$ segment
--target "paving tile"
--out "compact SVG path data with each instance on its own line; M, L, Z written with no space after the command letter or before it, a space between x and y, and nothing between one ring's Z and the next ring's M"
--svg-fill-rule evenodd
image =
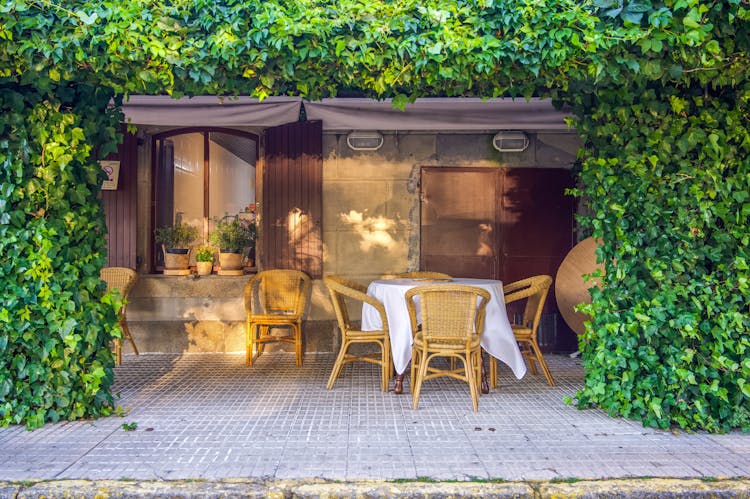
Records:
M75 478L106 479L222 479L239 478L412 479L423 477L439 480L498 479L506 480L664 476L693 477L750 476L750 434L709 435L704 433L668 432L644 427L637 422L613 418L598 410L580 410L564 403L564 398L574 396L584 378L579 359L550 354L549 364L558 385L550 388L543 377L528 375L519 381L501 367L499 388L480 398L480 411L474 414L466 384L450 379L429 380L423 387L419 409L413 411L408 378L403 396L381 391L377 365L348 364L332 390L324 388L334 360L333 354L306 354L304 366L296 367L292 353L266 353L251 367L246 367L243 354L126 355L123 364L115 369L114 391L127 416L51 424L33 432L18 426L0 428L0 480ZM122 423L137 423L135 431L125 431Z

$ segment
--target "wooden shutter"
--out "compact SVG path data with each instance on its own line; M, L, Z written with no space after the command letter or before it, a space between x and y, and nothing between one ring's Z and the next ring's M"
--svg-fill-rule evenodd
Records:
M107 237L107 250L108 266L125 267L136 269L137 172L137 138L132 134L124 132L124 140L118 147L117 154L109 155L106 160L120 160L120 166L117 190L101 190L108 232Z
M304 271L314 278L322 278L322 121L317 121L291 123L268 129L266 133L262 189L262 242L261 269L295 269Z

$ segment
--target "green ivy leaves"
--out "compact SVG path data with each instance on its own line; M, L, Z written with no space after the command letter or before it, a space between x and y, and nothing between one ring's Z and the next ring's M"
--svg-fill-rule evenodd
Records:
M606 267L605 288L593 291L588 310L594 317L581 346L587 376L577 401L654 426L723 431L735 427L750 428L749 306L750 123L750 12L746 1L558 0L531 2L524 0L396 0L385 2L310 0L164 1L64 0L56 2L9 0L0 5L0 193L0 280L7 297L0 308L0 424L24 423L33 428L49 421L107 414L112 404L110 339L120 333L116 325L117 297L105 296L97 275L104 261L104 219L97 197L101 171L91 157L113 151L118 139L119 105L127 94L296 95L314 99L353 91L369 97L391 97L400 109L418 96L550 96L573 107L586 143L579 190L591 208L582 225L604 242L600 252Z
M597 89L598 101L580 112L579 130L588 139L591 149L582 169L583 195L590 203L593 215L581 221L604 241L600 249L608 272L588 311L594 316L581 346L587 373L585 387L577 394L580 406L598 405L611 414L640 419L645 425L667 428L673 425L692 430L726 431L738 427L750 430L750 399L748 395L750 340L750 296L748 292L749 218L742 215L750 186L747 127L740 117L748 115L747 101L738 105L737 92L744 92L749 83L745 80L740 88L709 90L695 86L662 87L637 82L625 89ZM605 115L607 126L599 125Z
M0 118L3 139L0 143L0 156L5 158L0 167L0 204L3 208L0 220L0 251L4 256L0 269L4 296L0 314L0 425L25 423L30 428L61 419L73 419L108 414L113 404L109 389L113 379L110 339L119 333L115 311L122 305L116 297L104 297L104 285L98 278L99 270L105 261L105 228L101 206L96 199L101 172L91 153L93 146L103 145L117 137L118 119L116 114L104 112L109 100L100 94L101 90L86 85L64 84L57 95L42 94L29 89L6 85L0 88L0 103L5 111ZM88 136L84 130L99 130Z

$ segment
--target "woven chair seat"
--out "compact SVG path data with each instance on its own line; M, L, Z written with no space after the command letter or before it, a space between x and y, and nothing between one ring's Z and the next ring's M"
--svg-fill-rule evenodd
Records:
M457 338L456 340L450 341L442 341L436 340L431 342L431 347L437 349L439 348L448 350L461 351L465 349L467 345L465 338ZM424 340L422 333L418 332L413 338L413 348L423 346ZM481 335L474 335L469 341L468 348L476 348L480 343Z

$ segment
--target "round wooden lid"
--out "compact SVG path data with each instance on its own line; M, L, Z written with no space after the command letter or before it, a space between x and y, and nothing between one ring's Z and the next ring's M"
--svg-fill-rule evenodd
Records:
M555 294L559 311L568 325L576 334L581 335L585 331L584 322L590 319L588 315L575 311L574 307L581 303L590 303L591 299L588 289L600 285L600 279L591 279L585 282L582 276L593 272L597 269L605 270L603 264L597 264L595 252L598 243L592 238L587 238L582 241L572 248L559 267L555 281Z

